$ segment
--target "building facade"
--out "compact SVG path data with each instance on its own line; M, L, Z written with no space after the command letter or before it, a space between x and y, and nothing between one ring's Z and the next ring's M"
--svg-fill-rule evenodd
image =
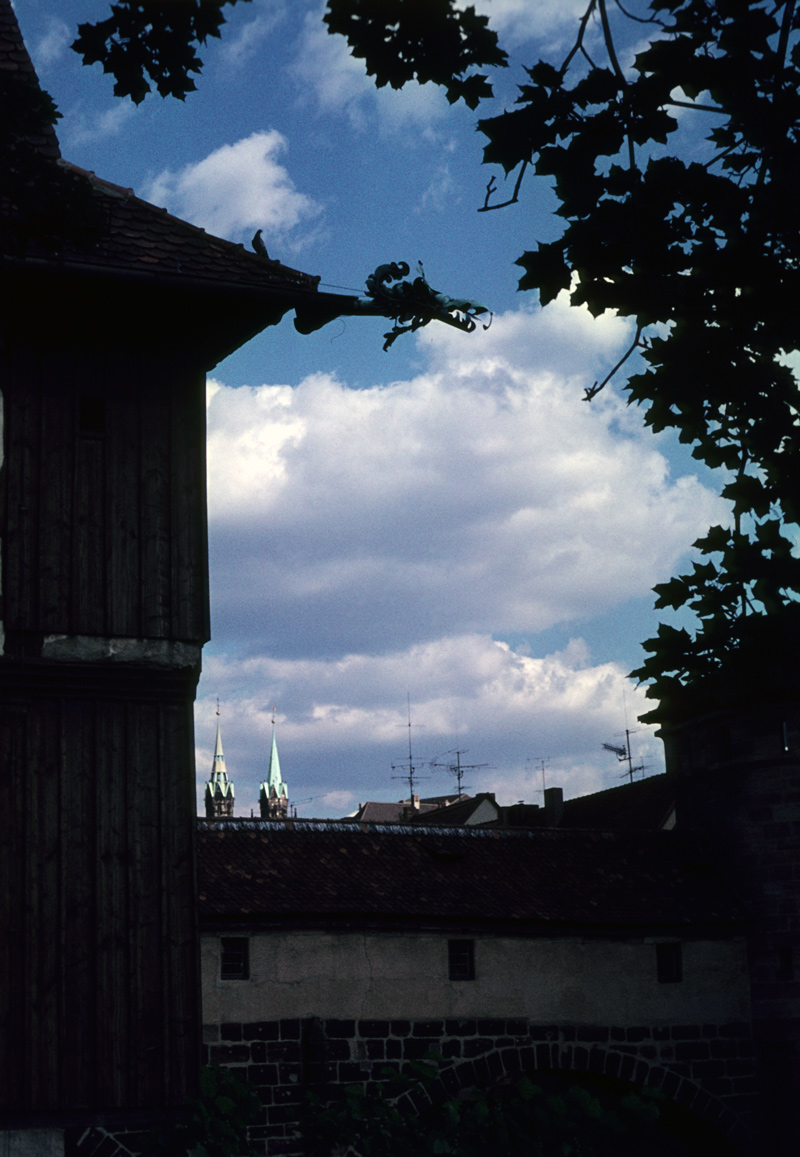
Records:
M307 1092L329 1095L336 1084L373 1081L387 1062L400 1065L433 1052L442 1057L442 1079L451 1089L535 1069L590 1072L656 1086L718 1133L719 1144L746 1153L761 1122L750 1008L746 909L718 875L703 843L668 832L589 832L580 830L448 828L293 821L288 824L240 821L233 825L200 823L199 846L204 1031L207 1060L231 1065L262 1091L263 1119L251 1134L270 1153L301 1153L298 1123Z

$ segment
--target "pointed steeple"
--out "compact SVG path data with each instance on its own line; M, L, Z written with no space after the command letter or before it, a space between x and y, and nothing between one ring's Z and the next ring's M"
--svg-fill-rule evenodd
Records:
M275 732L275 717L273 711L272 724L272 736L267 779L260 784L259 803L262 818L284 818L288 812L288 788L286 783L282 781Z
M215 752L210 777L206 787L205 798L206 818L211 819L233 817L234 797L234 784L229 780L226 767L221 737L220 723L218 717L216 737ZM219 707L216 714L219 718Z

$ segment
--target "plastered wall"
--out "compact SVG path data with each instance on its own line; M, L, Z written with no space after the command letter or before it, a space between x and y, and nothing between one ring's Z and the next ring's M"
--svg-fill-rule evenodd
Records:
M220 980L219 936L203 936L203 1017L205 1024L316 1016L342 1018L522 1017L543 1022L561 1021L576 1024L664 1024L749 1020L749 989L743 940L692 940L683 943L683 980L674 984L657 982L655 942L647 939L596 940L569 938L474 937L476 978L468 982L448 979L447 935L434 933L330 932L313 930L263 933L250 937L250 979Z

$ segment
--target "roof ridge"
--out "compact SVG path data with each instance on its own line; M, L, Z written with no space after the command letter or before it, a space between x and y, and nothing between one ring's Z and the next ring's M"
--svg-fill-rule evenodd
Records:
M0 0L0 69L6 77L14 76L37 90L45 100L51 101L49 94L42 88L39 79L23 38L16 13L10 0ZM53 124L43 123L39 120L36 133L26 132L19 138L41 155L56 160L61 156L58 138ZM44 100L39 112L44 113Z

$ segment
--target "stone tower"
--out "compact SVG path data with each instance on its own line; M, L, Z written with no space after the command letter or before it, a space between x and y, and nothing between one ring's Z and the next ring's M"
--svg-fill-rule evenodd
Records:
M206 785L205 798L206 819L232 818L234 814L234 786L228 775L225 762L221 738L220 724L218 719L216 737L215 752L209 780Z

